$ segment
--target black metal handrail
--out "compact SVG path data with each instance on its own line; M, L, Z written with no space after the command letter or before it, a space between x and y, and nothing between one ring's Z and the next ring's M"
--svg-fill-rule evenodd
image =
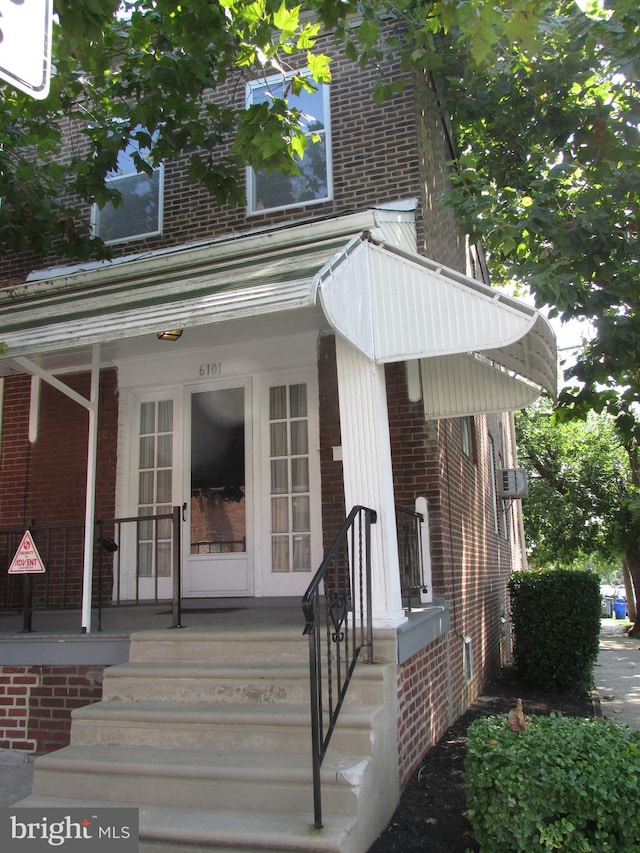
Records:
M96 520L96 543L98 547L98 630L101 630L102 592L102 561L104 551L111 552L113 559L113 599L118 606L121 602L121 561L117 553L125 525L135 525L136 534L135 575L135 604L140 602L140 583L141 579L139 545L141 525L153 524L152 540L154 552L152 579L154 583L154 601L159 602L158 586L159 582L158 566L159 522L171 522L172 608L173 628L181 627L181 586L182 582L181 535L181 506L173 506L171 513L160 513L149 515L135 516ZM104 536L110 532L113 536Z
M413 594L428 591L424 579L424 566L422 540L422 527L425 515L396 505L396 520L401 589L402 596L406 596L408 610L411 610L411 598Z
M320 768L339 715L356 663L363 648L367 648L367 662L373 662L370 526L377 521L376 511L362 506L355 506L351 511L305 594L302 603L306 623L304 633L309 639L309 650L314 807L314 827L322 828ZM322 623L324 628L324 643L321 629Z

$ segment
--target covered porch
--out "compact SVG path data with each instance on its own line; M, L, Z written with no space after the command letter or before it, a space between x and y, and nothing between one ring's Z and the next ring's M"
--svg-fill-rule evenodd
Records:
M100 370L114 367L118 372L119 434L115 515L129 515L142 503L153 511L181 505L193 519L194 482L187 479L197 397L238 391L243 420L246 481L233 489L246 504L246 536L233 535L233 548L191 541L182 555L188 565L187 598L231 597L238 587L243 598L276 598L301 593L322 558L326 517L320 494L319 444L292 455L299 478L287 492L278 468L279 452L268 449L280 427L292 428L307 420L308 436L319 437L318 342L322 335L335 334L340 435L329 451L341 471L345 514L355 504L375 508L379 521L372 533L372 617L377 628L396 628L405 622L384 369L386 364L406 363L409 398L423 401L426 419L522 408L544 387L553 393L555 382L555 344L547 323L536 311L482 284L416 255L412 211L401 208L366 212L132 258L87 268L41 273L5 298L4 372L32 375L30 431L37 442L41 379L87 410L89 423L82 570L82 631L92 632L96 552L108 569L110 557L96 548L95 503ZM146 503L132 494L139 474L135 431L150 411L155 426L138 437L173 443L174 477L162 501ZM161 550L148 543L149 571L143 591L129 589L125 600L169 599L171 595L171 536L164 534ZM90 371L90 393L78 394L64 379L72 371ZM210 565L223 566L216 591L207 586ZM167 483L168 464L152 469L158 482ZM287 500L294 527L284 529ZM180 344L159 342L169 330ZM166 426L168 410L173 414L171 433ZM285 553L290 569L281 570Z

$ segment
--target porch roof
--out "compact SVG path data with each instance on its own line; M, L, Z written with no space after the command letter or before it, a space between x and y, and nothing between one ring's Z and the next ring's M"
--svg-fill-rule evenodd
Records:
M557 366L555 334L544 316L527 304L474 279L421 256L374 239L371 235L358 235L315 277L320 301L331 326L376 363L421 360L423 401L427 417L446 417L485 412L521 409L533 401L544 388L554 399L557 391Z
M130 338L153 338L163 329L184 329L261 315L315 307L319 300L328 324L376 363L422 359L425 411L431 417L517 408L527 405L542 387L555 396L556 386L555 337L546 320L533 308L467 276L379 239L391 235L394 212L375 210L173 250L85 268L77 268L0 291L4 371L20 368L20 357L35 357ZM512 374L517 374L533 384L523 383Z

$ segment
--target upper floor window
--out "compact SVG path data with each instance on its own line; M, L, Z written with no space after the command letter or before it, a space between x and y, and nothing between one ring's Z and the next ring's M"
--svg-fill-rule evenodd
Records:
M101 209L94 203L92 210L92 229L95 236L99 236L108 244L143 238L162 234L164 169L162 163L149 174L137 171L133 155L136 145L131 145L125 150L119 153L116 171L107 177L106 184L120 193L122 198L117 206L109 202Z
M300 111L300 123L308 141L303 157L296 160L301 173L295 175L285 175L280 172L257 171L249 168L247 172L247 184L248 206L250 213L292 207L330 200L332 196L331 151L329 103L329 87L320 84L312 91L302 90L298 95L288 90L289 77L280 75L251 82L248 87L248 104L256 104L284 97L288 104Z

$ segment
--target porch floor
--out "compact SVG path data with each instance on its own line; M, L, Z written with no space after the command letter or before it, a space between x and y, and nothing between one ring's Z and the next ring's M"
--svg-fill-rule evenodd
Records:
M228 632L264 630L280 631L299 627L301 636L305 624L300 598L290 599L215 599L183 601L180 623L181 628L209 628L216 632ZM171 601L156 603L112 605L103 607L100 619L97 609L92 611L91 624L91 634L99 634L103 636L128 637L134 632L146 630L172 629L174 622ZM25 633L23 614L17 611L0 611L0 638L37 636L38 638L68 636L83 636L81 609L67 610L34 610L31 619L31 633Z

